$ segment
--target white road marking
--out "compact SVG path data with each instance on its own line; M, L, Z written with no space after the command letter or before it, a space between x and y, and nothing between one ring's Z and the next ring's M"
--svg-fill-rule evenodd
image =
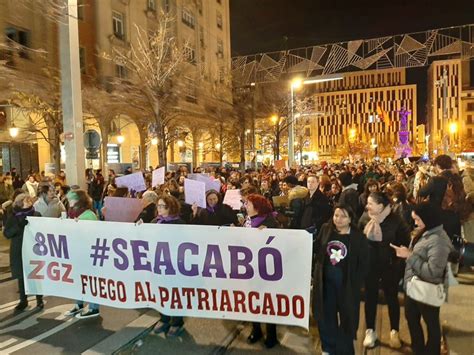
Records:
M70 304L64 304L48 309L43 312L39 313L34 317L29 318L13 326L0 330L0 334L4 334L16 330L23 330L33 326L39 323L38 319L41 315L43 319L46 314L60 313L54 320L63 321L63 323L26 341L23 341L9 348L7 346L13 343L8 341L0 343L1 354L9 354L24 348L42 340L54 334L59 332L75 323L78 319L66 316L63 314L73 306Z
M60 325L53 328L48 331L41 334L29 340L20 343L9 348L3 349L2 352L4 354L10 354L14 352L22 349L38 342L54 334L59 332L68 327L80 320L74 317L71 317Z
M20 301L16 300L14 301L0 305L0 313L2 313L10 310L14 308L19 302ZM30 296L29 298L28 296L28 301L32 301L36 299L36 297L34 296Z
M11 338L3 342L0 342L0 349L1 349L10 345L18 341L17 340L16 338Z

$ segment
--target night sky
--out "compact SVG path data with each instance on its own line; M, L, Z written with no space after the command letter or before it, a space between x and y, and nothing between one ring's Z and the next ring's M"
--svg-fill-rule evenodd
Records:
M329 0L230 0L231 30L231 44L233 56L281 50L330 43L400 34L474 23L474 0L378 0L357 0L351 1ZM427 67L407 70L407 84L418 84L418 123L424 123L426 119L426 105ZM474 86L474 61L471 61L471 86Z
M474 0L378 0L357 0L351 1L329 0L230 0L232 54L239 55L295 48L305 46L399 34L466 24L474 24Z

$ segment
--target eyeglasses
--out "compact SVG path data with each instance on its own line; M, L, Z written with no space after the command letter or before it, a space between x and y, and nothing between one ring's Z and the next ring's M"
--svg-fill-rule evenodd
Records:
M160 208L165 208L166 210L167 206L168 205L162 204L158 204L157 207Z

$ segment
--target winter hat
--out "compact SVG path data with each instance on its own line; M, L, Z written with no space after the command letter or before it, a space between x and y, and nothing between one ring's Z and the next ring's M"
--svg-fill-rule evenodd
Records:
M425 225L425 229L428 230L432 229L442 224L441 211L440 207L432 203L428 202L422 202L424 203L417 204L414 208L414 213L419 216Z

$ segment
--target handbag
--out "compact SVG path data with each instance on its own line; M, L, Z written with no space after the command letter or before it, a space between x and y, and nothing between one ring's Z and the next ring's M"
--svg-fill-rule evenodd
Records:
M446 293L444 288L444 284L435 284L427 282L422 280L416 276L413 276L407 283L406 291L408 296L414 300L428 305L436 307L440 307L444 303L446 299Z

